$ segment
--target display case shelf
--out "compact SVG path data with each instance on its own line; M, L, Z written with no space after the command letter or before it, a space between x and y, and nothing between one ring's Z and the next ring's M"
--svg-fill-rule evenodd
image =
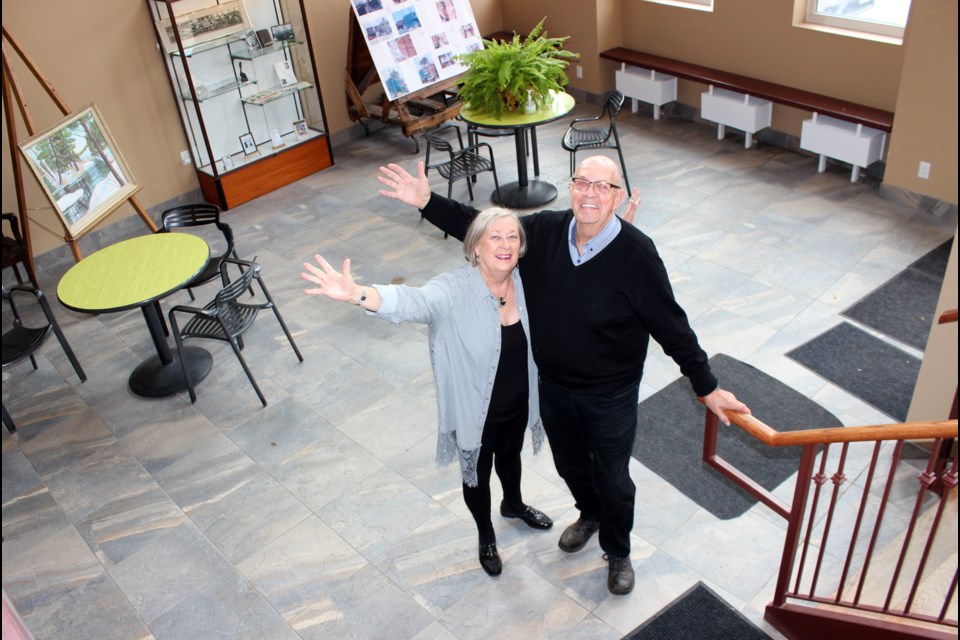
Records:
M281 99L291 94L313 88L313 84L302 81L294 85L283 87L277 87L261 91L242 98L242 101L246 104L261 106L270 102Z

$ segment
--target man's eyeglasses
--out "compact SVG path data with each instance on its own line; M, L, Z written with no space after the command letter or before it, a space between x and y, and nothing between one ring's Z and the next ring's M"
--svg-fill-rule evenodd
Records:
M570 181L576 191L587 193L592 185L597 195L605 195L611 192L612 189L620 189L620 185L615 185L605 181L590 181L583 178L575 177Z

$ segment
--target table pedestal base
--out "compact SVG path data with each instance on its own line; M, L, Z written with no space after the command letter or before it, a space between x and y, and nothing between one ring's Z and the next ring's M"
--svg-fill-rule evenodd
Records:
M163 397L187 390L187 388L177 351L172 351L172 363L164 365L157 355L152 356L137 366L129 378L129 387L135 394L146 397ZM205 378L212 368L212 355L202 347L184 346L183 351L193 384L195 385Z
M521 186L519 182L513 182L501 185L499 191L501 196L498 200L496 190L492 193L491 200L495 203L508 208L521 209L540 207L554 200L558 196L557 188L552 184L537 180L532 180L525 186Z

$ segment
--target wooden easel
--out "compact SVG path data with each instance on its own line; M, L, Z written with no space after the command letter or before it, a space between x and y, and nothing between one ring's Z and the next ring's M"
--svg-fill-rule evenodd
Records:
M14 112L11 107L15 103L22 118L29 137L36 133L36 128L25 101L19 82L8 61L6 46L8 42L64 116L70 115L71 110L59 96L55 89L35 63L25 52L18 41L14 38L5 25L2 26L2 76L3 98L7 132L21 229L27 249L26 265L30 280L37 286L33 258L31 239L19 152L17 131ZM127 200L152 232L157 232L157 227L133 194ZM78 244L78 237L73 236L65 229L64 240L69 244L74 257L78 261L82 259Z
M367 130L365 120L375 119L387 124L399 126L406 137L413 138L419 153L419 142L417 134L458 116L462 105L454 89L462 81L462 73L391 101L383 94L378 102L364 102L363 95L369 87L381 81L365 40L363 32L352 8L349 13L347 65L344 76L348 111L351 120L361 122Z

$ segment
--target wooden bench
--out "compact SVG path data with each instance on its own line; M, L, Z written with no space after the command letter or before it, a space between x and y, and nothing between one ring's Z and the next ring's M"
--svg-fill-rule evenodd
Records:
M617 47L600 53L600 58L620 63L624 72L630 67L636 67L663 74L701 83L724 90L737 92L745 95L812 112L813 118L804 122L804 133L801 137L801 147L820 155L820 171L824 170L826 156L853 164L852 181L857 179L859 168L881 157L886 136L892 129L894 113L835 98L774 83L622 47Z

